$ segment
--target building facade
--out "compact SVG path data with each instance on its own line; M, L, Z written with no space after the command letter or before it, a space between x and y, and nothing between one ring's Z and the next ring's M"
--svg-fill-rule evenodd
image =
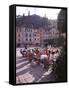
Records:
M59 37L59 32L54 28L53 28L50 30L46 30L42 28L37 29L31 28L26 27L22 26L19 27L18 25L16 28L16 46L20 46L31 45L39 45L44 44L50 40L52 40ZM45 42L44 43L44 41L45 41Z
M39 46L40 42L40 35L38 35L39 31L40 30L36 29L20 26L22 27L18 27L17 25L16 30L16 46L20 46L29 45L34 45L38 44Z

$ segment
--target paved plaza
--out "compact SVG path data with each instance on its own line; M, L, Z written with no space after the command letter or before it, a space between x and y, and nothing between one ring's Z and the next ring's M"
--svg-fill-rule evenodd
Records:
M26 58L22 57L19 52L16 53L19 55L18 57L16 57L16 82L18 85L19 83L38 83L38 82L50 82L50 81L55 81L55 77L54 74L52 73L52 69L50 67L48 71L46 69L44 69L41 64L40 65L36 64L33 60L32 63L29 63L29 61ZM20 56L20 57L19 56Z

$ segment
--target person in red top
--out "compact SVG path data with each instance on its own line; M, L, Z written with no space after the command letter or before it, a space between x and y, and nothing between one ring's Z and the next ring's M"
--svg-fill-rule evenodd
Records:
M39 49L38 51L38 47L35 51L36 57L36 63L39 64L40 64L40 54L41 56Z
M29 49L27 53L27 59L30 61L28 62L32 62L33 55L31 51Z

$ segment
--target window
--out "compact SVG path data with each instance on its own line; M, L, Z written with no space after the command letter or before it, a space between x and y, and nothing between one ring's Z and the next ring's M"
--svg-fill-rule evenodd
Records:
M30 40L31 42L31 39Z
M26 40L27 41L28 41L27 37Z
M36 36L36 34L33 35Z
M31 34L28 35L31 37Z
M36 38L35 39L36 41Z
M20 34L18 34L18 37L20 37Z

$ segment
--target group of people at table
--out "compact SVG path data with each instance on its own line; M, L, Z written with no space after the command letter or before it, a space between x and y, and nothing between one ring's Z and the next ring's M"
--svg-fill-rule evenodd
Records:
M23 50L21 48L20 52L24 58L25 57L28 61L29 60L30 63L33 61L37 62L35 63L38 64L42 63L44 66L44 68L48 68L47 67L55 62L56 62L57 58L59 54L59 50L58 49L54 50L52 49L53 50L46 48L39 50L41 49L37 48L27 50L27 48Z

